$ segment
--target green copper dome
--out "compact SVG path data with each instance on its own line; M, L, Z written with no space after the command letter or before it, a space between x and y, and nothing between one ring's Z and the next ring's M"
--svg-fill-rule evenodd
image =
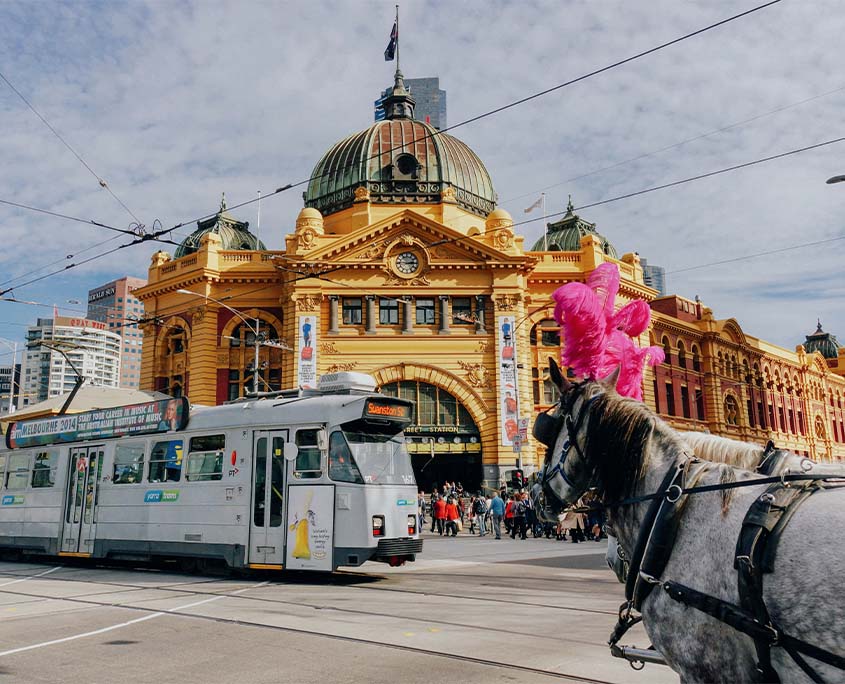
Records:
M804 345L806 353L819 352L827 359L835 359L838 355L839 344L835 336L829 333L823 331L820 321L818 321L817 330L812 334L807 336Z
M325 216L352 206L358 188L359 195L368 197L372 203L437 204L454 193L454 201L464 209L484 217L495 209L497 197L489 174L478 156L461 141L413 118L414 100L405 88L401 73L397 71L393 92L384 102L385 120L377 122L365 130L351 135L330 148L314 168L308 188L303 195L305 206L317 209Z
M529 251L579 251L581 237L590 234L595 236L600 240L602 251L611 258L618 259L617 251L609 241L595 230L595 224L585 221L576 215L570 198L565 216L558 222L548 224L546 235L537 240Z
M248 229L249 223L238 221L226 211L225 195L222 200L219 212L212 218L197 222L198 228L178 246L175 252L174 258L179 258L197 252L204 236L210 233L217 233L222 240L222 250L266 250L265 245L253 234Z

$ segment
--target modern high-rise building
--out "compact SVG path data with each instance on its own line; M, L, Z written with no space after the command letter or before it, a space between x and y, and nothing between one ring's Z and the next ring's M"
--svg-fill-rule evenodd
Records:
M446 92L439 87L439 77L428 77L430 78L405 79L404 84L415 101L414 115L416 120L429 124L438 130L447 129L447 115ZM385 119L385 112L383 106L384 100L394 91L392 86L383 91L380 98L374 102L374 121L380 121Z
M665 268L658 266L648 264L646 258L641 258L640 262L643 268L643 272L644 282L650 287L657 290L661 296L666 296L665 273Z
M121 336L121 369L119 387L130 389L137 389L139 385L143 335L134 321L143 318L143 307L140 301L131 294L133 290L146 285L146 280L133 277L125 277L91 289L88 293L88 301L87 320L105 323L108 330Z
M120 335L108 330L105 323L86 319L58 316L53 318L37 320L37 324L28 329L20 383L21 395L19 409L71 391L76 383L77 373L83 377L87 384L106 387L119 387L121 339Z
M0 366L0 414L11 413L16 409L18 405L20 374L20 364L13 364L15 365Z

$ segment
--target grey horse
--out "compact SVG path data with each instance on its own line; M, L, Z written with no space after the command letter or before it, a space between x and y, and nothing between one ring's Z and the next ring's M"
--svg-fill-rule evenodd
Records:
M578 500L588 488L595 487L608 509L609 518L624 549L633 549L649 502L618 506L613 502L657 491L667 471L680 460L689 458L694 448L641 402L619 396L615 391L616 374L600 382L569 383L555 366L550 373L562 392L556 412L567 421L547 455L542 474L545 514L554 514ZM841 561L841 528L845 521L845 489L831 489L811 496L796 512L780 538L774 572L765 576L763 594L770 616L784 631L836 654L845 654L845 577L836 571ZM642 605L643 623L652 643L684 682L760 682L753 639L702 612L675 602L659 587L650 593ZM765 484L691 495L686 505L671 555L658 581L672 580L734 604L739 604L734 552L742 521L752 502L765 491ZM699 485L761 479L757 473L722 463L703 463L699 469ZM812 681L780 647L772 648L772 664L784 683ZM844 681L845 672L808 658L824 681Z

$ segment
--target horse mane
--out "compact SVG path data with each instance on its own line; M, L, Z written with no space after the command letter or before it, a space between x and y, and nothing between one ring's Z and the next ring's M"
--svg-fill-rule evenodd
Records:
M747 470L754 471L761 462L764 452L764 448L760 446L722 437L708 433L693 431L678 431L678 436L688 445L695 456L703 460L735 466Z
M585 449L594 463L598 486L603 493L606 501L615 501L631 495L636 484L643 474L649 459L649 447L655 448L652 439L658 436L670 448L683 450L685 445L682 440L651 412L645 404L636 400L620 396L614 392L606 392L594 398L587 429Z

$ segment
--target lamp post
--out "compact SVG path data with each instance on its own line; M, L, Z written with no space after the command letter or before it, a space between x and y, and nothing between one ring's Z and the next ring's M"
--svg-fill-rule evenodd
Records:
M262 340L260 330L260 319L256 316L253 323L247 319L241 312L219 300L205 294L185 289L178 289L176 293L200 297L215 303L231 312L241 320L254 335L254 357L253 380L253 393L257 396L259 389L258 384L259 362L259 347L266 346L289 349L286 345Z
M828 179L826 182L828 184L833 184L843 182L845 182L845 175L838 175Z
M13 355L11 367L10 385L9 404L8 414L14 413L17 409L15 402L15 375L17 351L17 341L10 341L4 338L0 338L0 343L2 343L12 350ZM21 388L18 382L18 390Z

